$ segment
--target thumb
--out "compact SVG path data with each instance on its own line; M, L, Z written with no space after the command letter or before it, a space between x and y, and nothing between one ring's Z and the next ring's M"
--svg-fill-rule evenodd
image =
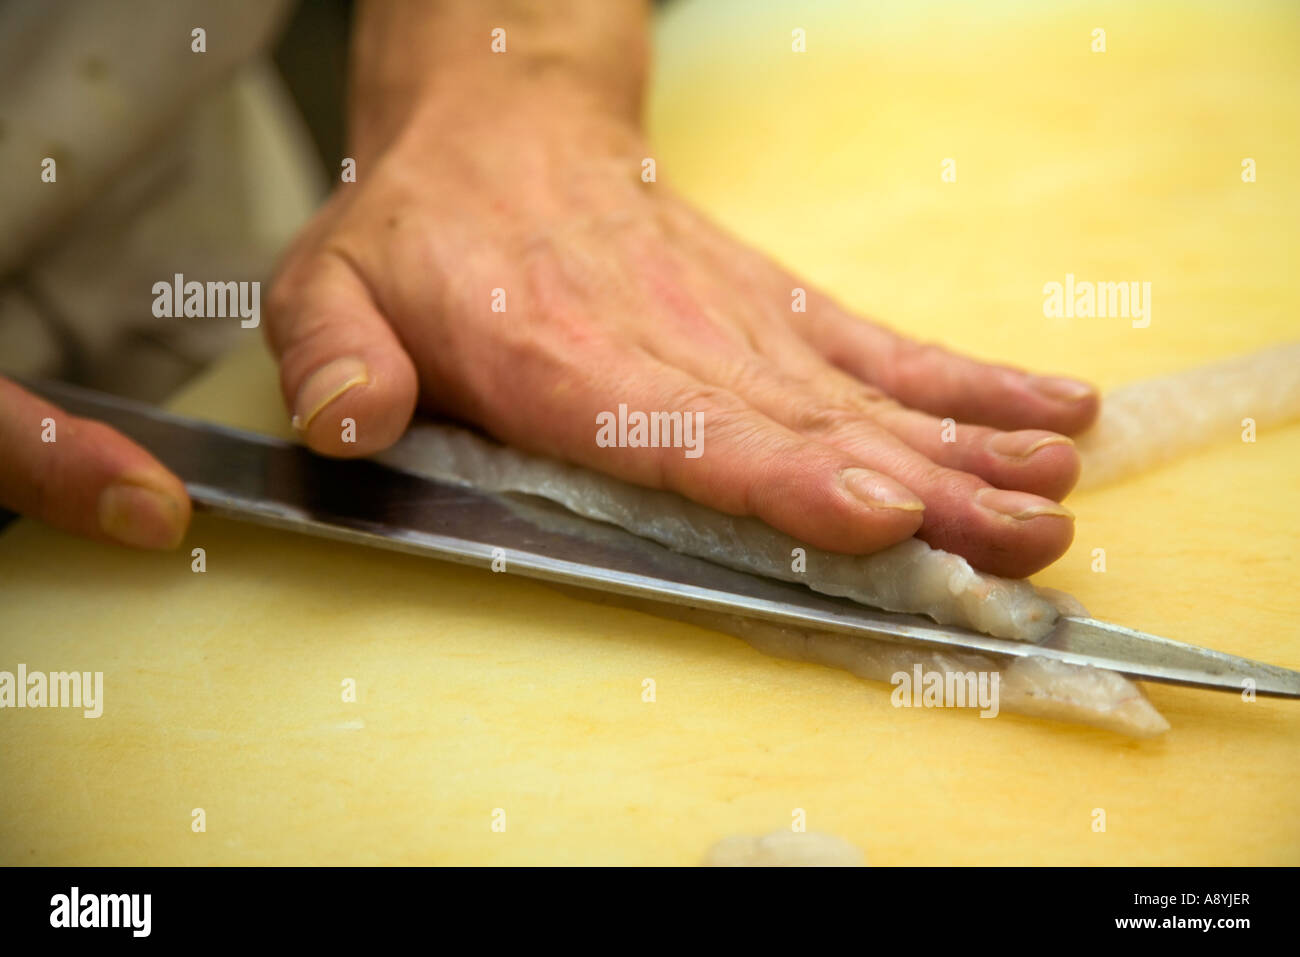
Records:
M0 461L0 505L76 534L143 548L173 548L180 542L190 521L191 505L183 484L143 448L101 422L75 417L6 380L0 378L0 446L7 453Z
M418 397L418 378L413 362L373 300L366 284L347 261L328 254L316 258L304 271L280 278L271 292L267 328L271 346L279 360L281 385L295 428L309 447L324 454L343 457L365 456L389 447L403 434L409 424Z

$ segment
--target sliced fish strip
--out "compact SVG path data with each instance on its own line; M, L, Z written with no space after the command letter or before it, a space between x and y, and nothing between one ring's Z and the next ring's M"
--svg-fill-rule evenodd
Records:
M1241 441L1244 420L1251 419L1258 430L1300 419L1300 343L1291 343L1166 376L1132 383L1105 394L1098 423L1075 440L1083 465L1077 491L1104 485L1146 470L1216 441Z
M912 539L872 556L846 556L812 550L757 520L724 515L671 493L644 489L587 470L509 449L461 428L442 424L419 423L394 447L377 457L388 465L429 478L507 495L520 494L542 497L586 517L616 525L678 551L765 576L804 583L815 590L888 610L925 614L938 621L1008 638L1034 640L1049 631L1059 614L1080 614L1083 606L1065 593L1036 590L1027 582L977 573L965 560ZM869 680L888 682L893 674L921 665L923 672L1000 672L999 710L1086 724L1137 737L1157 735L1169 727L1135 683L1113 672L1049 661L934 650L880 640L780 626L744 617L626 598L583 594L579 597L631 607L657 616L680 619L739 637L767 655L837 667ZM807 573L792 572L792 550L805 547Z
M845 597L863 604L890 611L924 614L939 623L964 627L998 637L1030 641L1048 634L1059 615L1054 602L1038 593L1030 583L979 573L964 559L912 539L870 556L851 556L812 549L756 519L726 515L669 492L644 489L592 471L510 449L463 429L438 423L416 423L398 444L375 458L390 466L429 478L498 493L524 493L549 499L585 517L613 524L679 552L771 578L802 583L820 593ZM795 550L803 549L807 571L793 571Z

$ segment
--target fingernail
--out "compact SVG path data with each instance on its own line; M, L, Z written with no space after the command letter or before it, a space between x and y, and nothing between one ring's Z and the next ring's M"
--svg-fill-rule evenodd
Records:
M976 494L975 501L983 508L1002 516L1022 521L1045 516L1063 517L1073 520L1074 514L1062 505L1029 493L992 488L984 488Z
M997 454L1013 458L1028 458L1040 449L1054 445L1074 446L1073 440L1065 436L1057 434L1044 436L1039 432L1027 431L1025 432L1002 432L991 437L987 443L987 448Z
M151 549L170 549L179 544L185 532L182 504L173 495L148 486L127 481L120 481L103 489L98 500L98 517L101 529L108 536L126 545Z
M852 495L872 508L883 508L910 511L920 511L924 509L924 503L912 493L866 469L856 468L842 470L840 477L845 487Z
M293 428L298 431L305 431L317 415L334 400L355 386L365 384L369 381L367 368L361 360L350 356L331 361L309 376L300 388L296 397L292 421Z
M1055 401L1077 402L1095 394L1095 389L1085 383L1071 379L1059 377L1031 377L1028 384L1041 394Z

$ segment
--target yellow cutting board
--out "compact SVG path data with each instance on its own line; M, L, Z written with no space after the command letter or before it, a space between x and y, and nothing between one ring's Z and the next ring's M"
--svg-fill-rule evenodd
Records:
M516 577L268 531L201 515L178 553L144 555L77 540L23 520L0 536L0 670L103 670L104 716L50 709L0 711L0 863L545 863L694 864L723 836L788 829L796 816L863 849L870 864L1003 863L1300 864L1300 703L1148 685L1173 730L1153 742L1007 714L893 709L888 689L830 669L769 659L730 637L628 611L588 605ZM1036 4L760 4L711 0L670 5L661 23L651 119L660 174L730 227L855 306L909 332L987 357L1086 376L1106 387L1300 336L1296 225L1300 217L1300 18L1295 5L1079 4L1048 12ZM1100 618L1300 669L1299 428L1263 429L1253 445L1231 436L1202 453L1123 485L1072 498L1079 529L1072 551L1037 581L1073 592ZM272 363L252 341L173 404L180 412L287 436ZM1083 279L1152 281L1152 324L1143 330L1117 319L1044 319L1042 286L1069 273ZM207 572L190 570L194 547L206 549ZM1242 182L1242 159L1256 160L1257 182ZM793 29L806 30L806 53L791 51ZM1091 52L1094 28L1105 29L1106 52ZM1095 548L1106 549L1106 572L1092 571Z

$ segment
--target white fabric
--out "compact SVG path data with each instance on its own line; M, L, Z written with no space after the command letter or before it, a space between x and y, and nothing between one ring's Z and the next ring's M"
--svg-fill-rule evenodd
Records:
M129 6L85 0L33 3L19 1L0 7L0 204L0 371L37 376L74 376L111 391L160 397L242 336L261 335L235 321L154 318L152 285L180 273L198 281L267 280L280 250L313 212L326 191L310 143L265 53L289 4L283 0L206 3L201 0L138 0ZM207 29L207 53L191 52L190 31L198 25ZM57 182L40 181L43 157L56 157Z

